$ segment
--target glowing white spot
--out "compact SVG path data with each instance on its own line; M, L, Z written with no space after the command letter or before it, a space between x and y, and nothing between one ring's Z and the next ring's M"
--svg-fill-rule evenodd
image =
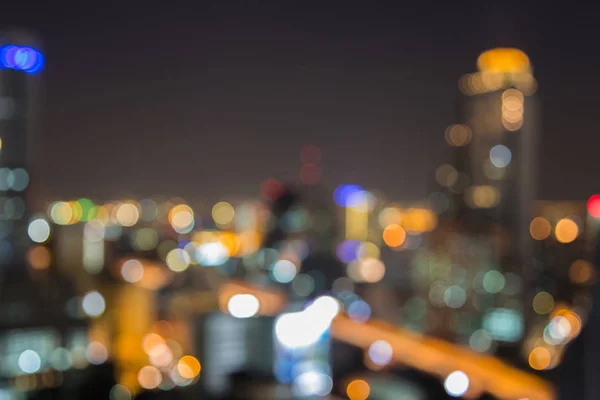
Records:
M248 318L253 316L257 314L259 310L260 306L258 299L254 296L250 294L236 294L229 299L228 304L228 312L233 316L237 318Z
M34 373L40 370L41 364L41 360L39 354L32 350L24 350L20 355L18 359L18 365L21 370L25 373Z
M98 317L104 312L105 308L105 301L103 297L100 293L96 291L92 291L85 295L82 301L82 307L84 311L88 316L93 317Z
M340 302L336 299L330 296L320 296L305 310L314 314L317 313L319 318L320 317L331 320L338 315L341 309Z
M571 331L571 325L567 318L559 316L552 319L548 327L548 331L551 337L558 342L562 342L570 335Z
M316 396L323 397L328 395L331 391L333 387L333 383L331 377L317 371L306 371L297 376L293 383L292 389L295 395L300 397L311 396Z
M297 273L296 266L291 261L287 260L279 260L273 265L271 273L273 277L277 282L284 283L288 283L292 281L295 277Z
M42 243L49 239L50 233L50 228L49 224L46 220L39 218L31 221L28 227L28 234L32 241L38 243Z
M463 396L468 390L470 384L468 376L464 372L460 371L454 371L447 376L444 382L444 387L446 391L450 396L457 397Z
M199 246L196 251L196 257L199 263L204 266L218 266L224 264L229 258L229 252L227 248L222 244L217 242L213 242L209 243L205 243Z

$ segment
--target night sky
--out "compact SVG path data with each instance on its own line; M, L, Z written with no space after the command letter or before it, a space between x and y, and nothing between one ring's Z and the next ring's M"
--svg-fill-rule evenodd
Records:
M185 2L103 2L87 10L83 2L67 7L65 2L15 2L0 6L0 27L26 27L39 32L46 53L44 122L37 173L47 198L89 197L102 200L128 195L138 197L156 194L215 199L258 194L259 183L267 178L295 179L301 164L298 154L304 144L314 144L322 148L324 183L331 187L343 183L357 183L382 192L392 199L420 200L431 190L435 167L451 158L444 140L444 128L455 121L458 77L474 70L479 52L497 46L518 46L530 56L539 85L538 93L542 106L539 199L583 199L600 190L600 181L595 175L600 166L599 96L600 90L597 21L600 9L595 5L551 9L546 2L505 2L492 6L485 2L378 2L280 1Z

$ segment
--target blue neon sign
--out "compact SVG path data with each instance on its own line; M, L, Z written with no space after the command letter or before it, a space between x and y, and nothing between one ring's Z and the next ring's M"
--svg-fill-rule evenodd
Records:
M33 48L25 46L8 45L0 47L0 66L6 68L20 70L30 74L34 74L39 72L43 69L44 63L44 58L42 54Z

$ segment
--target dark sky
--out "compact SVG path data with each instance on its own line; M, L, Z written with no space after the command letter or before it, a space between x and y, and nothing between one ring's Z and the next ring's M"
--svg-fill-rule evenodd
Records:
M600 166L599 93L598 17L600 9L597 5L550 7L548 2L469 2L281 1L201 2L104 2L72 4L61 2L15 2L1 5L0 27L19 26L37 30L44 43L46 56L43 152L38 173L49 197L87 196L101 200L127 194L137 196L160 194L216 198L257 193L259 183L266 178L295 179L300 166L299 151L303 145L313 143L322 149L325 184L356 183L381 191L394 199L419 199L427 195L436 165L450 158L443 137L444 128L453 121L458 77L474 70L477 54L495 46L516 46L528 53L534 65L542 106L539 198L582 199L600 190L600 180L594 177Z

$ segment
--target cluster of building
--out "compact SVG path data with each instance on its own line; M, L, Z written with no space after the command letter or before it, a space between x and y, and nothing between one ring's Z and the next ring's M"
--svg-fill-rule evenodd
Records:
M325 198L313 186L320 180L320 149L309 145L301 151L301 186L292 189L270 178L261 185L262 198L209 205L172 198L95 202L86 198L48 202L43 209L32 209L28 193L36 175L30 173L30 143L36 129L37 86L44 59L34 39L23 34L5 36L0 52L0 241L0 392L18 399L40 389L61 387L66 396L75 392L92 366L114 364L114 382L109 398L123 400L145 391L180 391L194 397L203 392L217 396L242 388L245 398L275 398L325 396L336 393L363 400L372 393L403 393L406 399L424 399L427 393L400 376L386 373L395 360L390 343L374 338L367 350L341 346L330 337L331 322L340 314L359 324L378 319L469 347L473 353L496 354L527 370L550 371L559 364L566 345L581 332L592 301L587 289L596 279L589 257L600 206L594 197L590 203L535 201L537 133L535 82L527 55L516 49L495 49L480 55L477 73L460 78L459 87L464 94L455 119L443 136L452 150L453 160L436 168L434 192L419 205L393 202L358 185L341 185ZM457 398L477 387L462 371L444 372L446 394Z

